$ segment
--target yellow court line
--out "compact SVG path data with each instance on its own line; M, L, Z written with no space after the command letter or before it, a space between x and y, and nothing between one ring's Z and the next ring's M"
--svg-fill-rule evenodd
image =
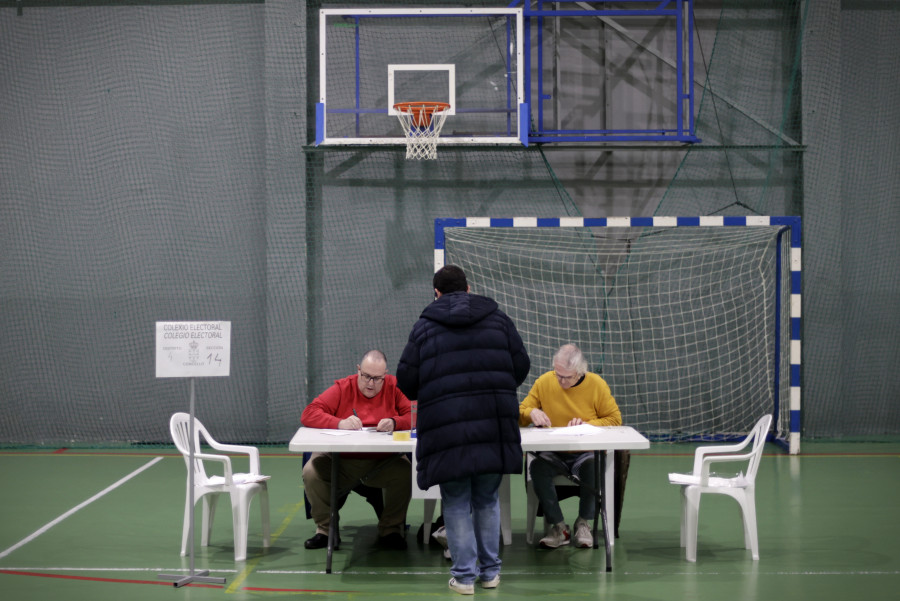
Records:
M249 575L253 572L258 564L266 556L263 554L246 563L245 567L234 579L230 585L226 588L225 593L231 593L236 592ZM286 529L296 514L304 504L302 501L291 506L291 510L282 522L277 530L270 535L270 546L272 546L279 537Z

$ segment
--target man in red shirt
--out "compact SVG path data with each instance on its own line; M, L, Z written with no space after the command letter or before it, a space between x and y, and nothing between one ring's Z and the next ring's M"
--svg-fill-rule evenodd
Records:
M409 430L411 426L410 402L398 388L395 376L387 374L387 362L384 354L378 350L370 350L363 357L357 368L357 373L338 380L305 408L301 417L303 427L358 430L367 427L374 427L379 431ZM404 536L407 510L411 496L411 463L405 455L362 454L342 453L339 469L339 490L346 490L361 480L368 486L383 489L384 505L378 524L379 546L391 549L405 549L407 544ZM330 523L331 455L327 453L314 453L303 468L302 474L306 495L310 504L312 518L316 524L316 534L303 544L308 549L325 548L327 544Z

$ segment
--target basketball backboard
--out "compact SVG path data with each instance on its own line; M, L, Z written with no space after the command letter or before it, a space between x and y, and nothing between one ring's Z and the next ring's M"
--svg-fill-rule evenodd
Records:
M319 101L316 108L316 145L382 145L405 144L406 140L393 107L395 103L410 101L445 102L451 104L439 144L527 144L528 112L524 97L523 8L420 8L386 9L352 7L322 9L319 13L319 38L320 58Z

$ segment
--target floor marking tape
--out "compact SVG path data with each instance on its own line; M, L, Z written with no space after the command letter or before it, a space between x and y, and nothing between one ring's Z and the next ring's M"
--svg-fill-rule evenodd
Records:
M231 584L225 590L226 593L232 593L240 590L240 586L253 571L258 564L265 556L261 555L246 563L245 567L234 579ZM274 533L270 534L270 546L274 543L286 529L300 508L304 506L304 502L300 502L293 505L291 509L278 528Z

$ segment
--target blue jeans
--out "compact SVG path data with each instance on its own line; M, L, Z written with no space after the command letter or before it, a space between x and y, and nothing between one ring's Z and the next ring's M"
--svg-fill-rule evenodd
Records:
M482 474L440 484L444 522L452 561L451 574L460 584L473 584L477 578L487 582L499 574L501 565L499 556L500 542L500 522L499 489L503 474Z
M597 490L595 474L595 464L592 452L578 454L572 453L541 452L531 463L530 470L533 488L541 504L546 518L552 525L564 521L556 489L552 481L557 474L572 474L577 476L581 484L579 492L579 517L589 521L594 518L596 502L595 491Z

